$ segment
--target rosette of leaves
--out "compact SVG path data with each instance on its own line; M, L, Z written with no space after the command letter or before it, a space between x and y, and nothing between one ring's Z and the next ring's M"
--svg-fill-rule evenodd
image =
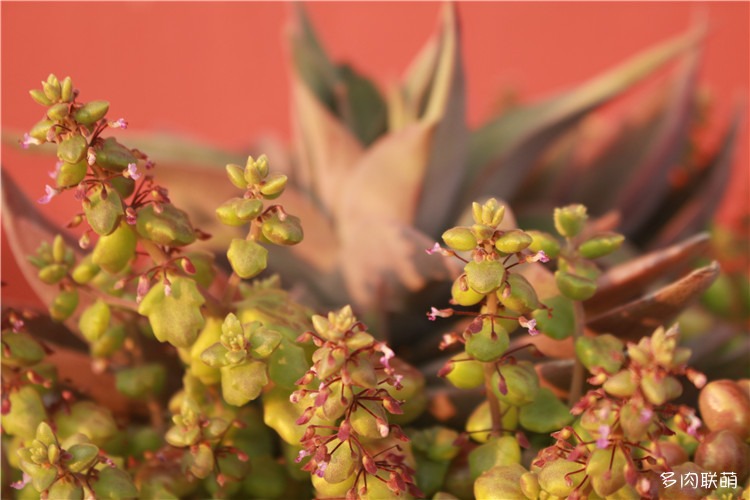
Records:
M222 393L224 399L227 403L237 406L241 406L257 398L269 381L267 364L270 357L280 344L282 336L279 332L266 328L259 322L241 324L237 317L230 313L222 323L220 341L207 348L201 355L201 360L210 367L220 369Z
M414 483L414 466L399 442L409 441L398 425L390 423L388 414L402 414L401 402L396 399L402 386L402 377L391 364L394 354L384 343L378 342L354 316L350 307L329 313L328 317L313 316L314 331L307 332L300 336L300 341L313 341L317 348L314 354L312 367L297 383L302 387L290 395L291 404L308 405L295 423L305 429L300 440L302 448L297 458L298 462L306 459L302 469L311 473L316 491L321 497L372 498L403 494L422 495Z
M72 443L62 445L51 427L45 422L41 422L36 429L35 439L27 446L18 450L19 464L32 488L44 498L84 499L89 497L104 498L135 498L139 494L128 474L118 467L84 436L78 435Z
M626 345L611 335L580 339L577 344L580 357L592 376L588 382L600 387L590 391L576 403L571 412L577 417L573 423L552 434L556 443L539 451L529 472L522 467L504 465L486 470L475 484L475 495L480 496L494 488L511 493L514 498L537 498L540 493L571 498L584 498L588 496L633 495L643 498L660 498L665 491L659 474L668 471L701 471L701 467L689 461L701 423L691 408L668 403L682 395L682 385L676 377L684 375L699 388L705 384L705 376L686 366L691 351L678 345L678 330L658 328L651 336Z

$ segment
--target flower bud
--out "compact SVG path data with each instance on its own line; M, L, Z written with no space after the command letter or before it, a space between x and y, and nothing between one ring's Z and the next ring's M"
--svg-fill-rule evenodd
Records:
M506 274L505 269L501 262L492 260L484 260L479 262L473 261L468 263L465 267L467 282L470 288L478 293L487 294L494 291L502 284Z
M586 207L579 204L575 204L560 208L555 208L553 216L555 228L559 234L567 238L572 238L578 235L583 228L588 217Z
M531 244L533 240L531 236L525 232L517 229L513 229L505 232L501 237L496 240L495 244L495 248L499 251L506 254L511 254L519 252L527 248Z
M587 240L578 246L578 250L581 256L588 259L594 259L605 256L615 251L621 246L624 241L624 236L616 233L606 233L597 235Z
M596 291L596 283L590 279L574 274L559 270L555 272L555 280L558 288L563 295L573 300L580 301L584 301L592 297Z
M69 111L69 104L65 103L58 103L50 107L47 112L47 117L51 120L59 122L63 121L68 115Z
M265 199L274 199L279 197L283 192L287 184L287 176L282 174L276 174L269 177L261 184L260 191Z
M227 253L228 258L233 270L243 279L248 279L257 275L267 268L267 260L268 250L263 247L254 241L239 239L233 239Z
M86 140L82 135L75 134L61 141L57 147L57 155L60 160L70 163L76 163L84 159L88 146Z
M442 234L442 238L446 245L456 251L467 251L472 250L477 246L477 241L470 229L466 227L455 227L446 231Z
M57 175L56 180L57 186L61 188L73 186L79 184L84 179L88 169L88 163L84 160L74 163L63 162Z
M301 226L300 219L291 215L287 215L283 220L275 213L264 221L261 228L263 236L273 243L279 245L295 245L302 241L303 237L303 231Z
M134 258L137 244L137 238L135 233L129 225L125 223L121 223L114 232L108 235L100 237L93 251L91 260L94 265L98 266L112 274L117 274L124 270L132 259Z
M96 302L84 310L79 319L78 325L85 338L91 342L98 340L102 336L109 326L111 315L109 306L101 300L97 300Z
M87 103L74 112L74 120L80 124L88 126L94 124L105 116L109 109L109 102L99 100L101 101L92 101Z

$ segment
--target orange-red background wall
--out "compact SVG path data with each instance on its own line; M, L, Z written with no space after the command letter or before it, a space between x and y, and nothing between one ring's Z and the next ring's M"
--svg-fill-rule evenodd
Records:
M284 32L293 5L286 3L59 3L3 2L2 7L2 131L27 129L42 116L42 110L26 93L50 73L72 77L84 100L107 99L112 103L110 117L126 117L133 131L166 130L185 134L230 149L242 149L262 134L273 133L286 140L290 134L289 84ZM710 120L718 136L735 103L741 99L747 111L750 2L663 3L639 2L613 3L511 2L507 3L459 3L468 94L468 120L474 126L488 117L504 86L514 85L525 99L535 99L581 83L646 47L682 32L697 18L709 19L701 77L714 99ZM323 42L334 58L350 60L360 71L374 76L383 88L398 78L435 28L440 5L436 3L310 3L305 5ZM3 165L30 196L40 197L52 160L2 146ZM725 221L734 221L748 210L748 141L745 127L735 161L734 180L720 214ZM28 289L21 285L7 245L3 242L2 279L15 285L2 291L28 296ZM61 221L71 215L50 204L43 208Z

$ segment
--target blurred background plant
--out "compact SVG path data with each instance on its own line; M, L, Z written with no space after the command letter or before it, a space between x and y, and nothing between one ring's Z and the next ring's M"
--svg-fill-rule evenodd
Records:
M372 330L428 376L432 419L462 426L472 407L457 400L480 400L479 392L449 390L433 376L445 361L437 348L444 332L467 326L450 321L439 329L424 317L433 305L444 303L459 269L426 253L447 227L470 223L469 202L498 196L509 204L509 225L553 233L552 208L577 201L589 206L588 234L616 230L626 235L626 245L600 262L602 269L589 277L596 282L596 294L582 303L586 335L612 334L626 341L637 341L660 325L679 321L695 357L690 362L712 379L748 377L748 321L747 230L707 230L727 189L743 117L739 107L723 128L721 141L707 149L697 139L709 108L698 86L699 53L707 31L701 25L634 56L580 86L546 100L525 103L509 97L491 118L478 127L467 126L462 37L455 7L443 7L437 31L412 64L403 79L386 93L351 66L333 61L321 45L303 9L297 9L289 38L294 139L289 149L277 145L283 173L288 176L284 206L302 217L306 236L300 245L279 249L270 265L298 299L320 312L351 304ZM157 135L130 142L160 160L159 182L170 187L170 199L186 209L195 225L214 236L200 247L220 255L239 234L215 220L215 208L233 195L221 166L242 157L178 138L167 141ZM29 255L52 226L30 209L10 178L4 175L3 223L14 253ZM558 397L566 397L573 371L575 321L558 332L532 339L547 358L535 366L541 379ZM673 68L667 79L658 79L623 120L627 124L612 134L596 112L669 64ZM534 264L524 274L545 301L555 296L549 267ZM37 331L51 343L59 343L60 335L41 319ZM81 349L72 340L58 349Z

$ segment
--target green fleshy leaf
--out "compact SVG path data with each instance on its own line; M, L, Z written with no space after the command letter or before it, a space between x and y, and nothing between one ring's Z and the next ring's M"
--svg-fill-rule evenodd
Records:
M152 287L142 301L138 309L139 314L147 316L156 338L162 342L168 342L176 347L187 348L193 343L204 323L200 307L205 302L204 298L198 290L196 284L192 279L181 277L170 277L171 283L171 295L165 295L165 285L160 282Z
M540 388L535 398L531 403L520 408L519 415L519 419L520 423L524 428L537 433L549 433L562 428L570 423L573 417L570 413L568 408L547 388Z

